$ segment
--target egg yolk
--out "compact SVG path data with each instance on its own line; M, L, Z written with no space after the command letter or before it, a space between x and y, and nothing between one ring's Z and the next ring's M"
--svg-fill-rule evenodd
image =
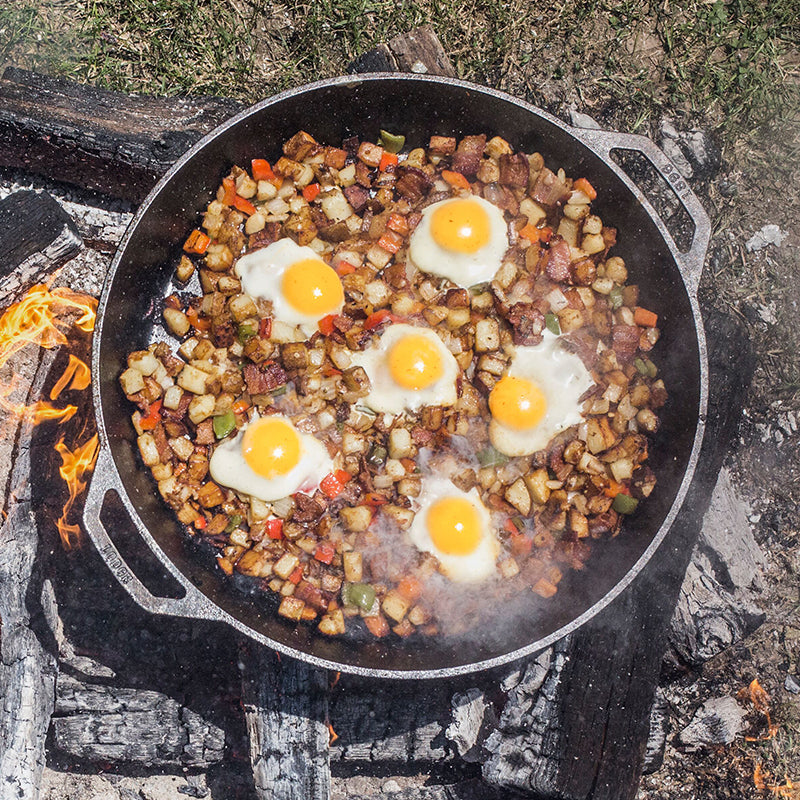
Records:
M262 477L270 479L287 474L299 463L301 452L300 436L289 423L283 420L265 418L257 421L248 426L243 435L241 448L243 457L252 470Z
M442 553L449 555L467 555L473 552L479 544L482 535L480 520L475 508L468 499L460 497L447 497L434 502L428 509L426 517L427 528L434 546Z
M493 417L503 425L516 430L526 430L535 427L543 418L547 409L547 401L541 389L534 383L526 379L507 375L500 380L491 391L489 398L489 407Z
M284 272L281 285L282 295L290 306L301 313L314 317L321 317L338 309L344 301L344 291L339 277L333 268L319 259L303 259L288 266Z
M431 236L437 244L448 251L471 254L476 252L488 243L490 236L490 223L487 213L477 202L467 199L455 199L440 206L431 213Z
M418 335L410 335L403 338L393 345L388 355L388 365L390 374L395 383L407 389L418 390L426 388L441 378L443 373L443 368L441 355L435 344L425 337Z

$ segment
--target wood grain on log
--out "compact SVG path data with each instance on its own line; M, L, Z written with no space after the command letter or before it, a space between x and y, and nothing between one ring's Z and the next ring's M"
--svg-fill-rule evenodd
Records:
M222 760L225 746L225 732L173 699L159 692L95 684L84 684L69 676L61 675L58 680L54 715L52 722L55 747L64 754L87 761L134 763L154 767L208 767Z
M456 72L431 25L423 25L407 33L393 38L386 44L382 44L355 59L348 67L348 72L360 73L371 72L407 72L456 77Z
M0 698L0 783L3 797L37 800L45 761L45 741L53 706L56 663L54 654L48 651L32 628L38 613L36 596L41 590L41 579L34 571L39 535L31 503L31 428L26 422L4 437L0 450L0 486L4 487L4 517L0 532ZM48 351L40 360L38 352L32 360L19 353L14 365L16 374L29 382L28 401L39 397L55 355L54 351Z
M328 711L327 699L328 687L327 672L287 657L280 658L262 646L251 645L242 647L240 662L242 673L242 697L250 742L251 760L256 791L263 800L329 800L331 788L330 781Z
M83 245L77 227L72 219L52 197L45 192L17 191L0 201L0 308L10 303L33 284L42 280L80 251Z
M134 202L140 202L160 177L192 144L242 107L234 101L217 98L163 98L125 95L9 67L0 80L0 166L24 169L32 173Z

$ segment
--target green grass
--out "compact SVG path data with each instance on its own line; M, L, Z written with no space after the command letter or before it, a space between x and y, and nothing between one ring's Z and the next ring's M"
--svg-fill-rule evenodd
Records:
M488 0L286 0L282 5L262 0L51 0L44 4L23 0L0 10L0 60L121 90L165 94L216 94L252 101L284 87L343 72L354 57L422 23L432 23L461 77L501 87L545 105L572 102L599 113L610 109L632 130L643 128L666 107L703 116L724 134L746 130L789 107L797 107L800 76L795 42L800 41L800 0L651 0L547 0L535 5L520 0L504 3Z

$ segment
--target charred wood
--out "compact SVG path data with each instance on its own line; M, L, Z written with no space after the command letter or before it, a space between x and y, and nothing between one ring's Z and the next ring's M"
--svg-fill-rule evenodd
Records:
M4 519L0 531L0 696L3 702L0 717L0 781L4 797L38 798L45 758L45 741L53 706L54 688L57 665L54 654L45 646L34 629L41 621L41 609L36 597L41 594L41 581L35 569L39 535L31 503L31 429L26 423L0 445L0 484L5 487ZM39 396L54 356L50 351L41 361L16 365L18 374L30 380L28 399Z
M327 698L328 680L325 671L287 657L281 657L263 647L249 645L242 648L240 662L242 673L242 697L250 742L251 761L257 795L265 800L328 800L330 793L329 739Z
M7 305L33 284L41 280L79 252L83 246L79 232L73 220L51 196L44 192L18 191L0 201L0 278L2 282L0 289L0 307Z
M166 170L196 141L242 107L237 102L219 98L163 98L125 95L9 67L0 80L0 166L16 168L134 202L140 202Z
M81 760L110 763L135 763L153 767L208 767L222 760L225 747L225 734L221 729L171 698L159 692L114 686L82 683L63 674L58 678L55 708L52 724L55 747L62 753Z

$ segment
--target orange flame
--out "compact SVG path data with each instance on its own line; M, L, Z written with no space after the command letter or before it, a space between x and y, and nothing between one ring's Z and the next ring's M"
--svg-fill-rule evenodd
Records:
M47 285L37 284L31 288L21 300L8 308L0 318L0 368L4 367L12 356L28 345L51 349L68 344L66 332L71 326L89 334L95 327L97 299L61 287L50 290ZM69 488L69 496L57 524L64 546L68 549L79 539L79 526L67 524L66 518L76 499L86 486L85 478L93 468L97 453L98 440L96 435L72 452L65 444L62 436L54 447L63 460L59 472ZM13 377L7 384L0 384L0 407L21 421L35 425L50 419L65 422L73 417L79 409L74 405L57 408L47 401L39 400L29 405L21 405L10 400L19 383ZM50 392L50 400L56 400L65 389L82 390L88 387L91 377L89 367L71 353L67 367Z
M789 800L800 800L800 784L795 783L786 776L782 785L775 785L767 783L767 780L770 776L769 772L764 769L759 761L755 767L753 777L755 788L761 791L769 790L775 797L784 798L789 798Z
M339 737L335 731L331 723L329 721L328 725L329 735L329 745L332 745Z
M80 538L80 528L76 525L67 523L68 514L78 496L85 490L86 486L84 475L91 472L94 466L97 454L98 444L98 437L95 433L86 443L72 451L64 444L63 435L54 447L61 457L63 463L59 469L60 476L67 484L69 491L69 498L63 508L61 517L57 521L57 527L63 543L66 549L70 549Z
M765 716L767 725L767 730L766 734L757 737L749 736L745 737L745 741L761 741L771 739L776 735L778 726L772 722L770 712L770 699L769 695L756 678L750 683L748 687L740 690L738 696L740 700L748 700L752 703L755 710Z

